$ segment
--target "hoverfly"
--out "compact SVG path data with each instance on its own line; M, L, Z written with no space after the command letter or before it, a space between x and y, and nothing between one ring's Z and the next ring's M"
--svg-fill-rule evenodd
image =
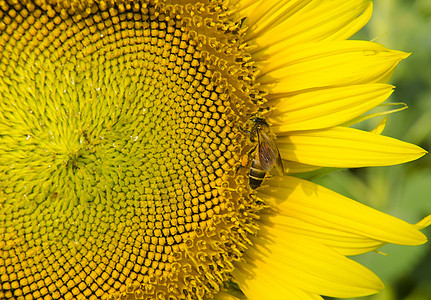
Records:
M280 175L284 174L283 166L280 154L275 142L274 136L270 131L270 127L264 118L257 117L253 117L249 120L252 122L251 129L248 131L250 135L250 142L257 142L257 145L249 152L249 156L254 154L249 173L249 184L252 189L258 188L262 183L267 173L271 171L275 165Z

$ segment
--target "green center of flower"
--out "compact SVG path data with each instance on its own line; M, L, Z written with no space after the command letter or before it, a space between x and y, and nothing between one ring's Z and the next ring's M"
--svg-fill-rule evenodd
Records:
M172 5L150 2L110 6L103 2L85 9L73 3L50 6L45 3L21 5L2 4L0 83L1 90L0 139L1 204L0 225L0 268L2 291L6 297L21 296L37 298L49 296L53 298L82 297L96 299L128 294L137 298L199 298L217 292L228 279L234 261L238 259L248 240L247 232L255 232L253 212L261 207L247 196L245 170L235 172L246 149L245 136L238 128L247 118L243 106L261 98L252 87L252 67L247 61L239 30L240 22L231 16L232 12L220 4ZM225 192L224 187L236 189L243 184L245 192Z

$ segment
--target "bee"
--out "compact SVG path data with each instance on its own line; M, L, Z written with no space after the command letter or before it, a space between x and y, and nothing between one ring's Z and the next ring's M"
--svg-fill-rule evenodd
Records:
M253 159L251 163L249 174L249 184L252 189L258 188L262 183L267 173L271 171L275 166L280 175L284 175L284 170L280 154L275 142L273 133L270 132L270 127L264 118L257 117L253 117L249 120L252 124L249 132L250 141L258 144L249 152L249 156L253 155Z

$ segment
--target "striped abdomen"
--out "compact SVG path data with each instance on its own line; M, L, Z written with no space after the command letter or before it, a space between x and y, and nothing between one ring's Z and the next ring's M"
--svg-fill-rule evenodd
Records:
M256 151L252 162L251 165L249 173L249 184L252 189L255 189L261 185L264 179L267 172L263 170L260 161L259 155L259 151Z

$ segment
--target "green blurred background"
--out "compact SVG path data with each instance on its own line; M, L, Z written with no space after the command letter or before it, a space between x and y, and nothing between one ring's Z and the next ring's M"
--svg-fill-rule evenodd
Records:
M389 116L388 122L383 134L419 145L428 151L431 151L431 0L374 0L374 14L368 25L352 39L374 40L389 48L412 53L410 57L400 63L391 81L397 88L389 100L391 102L405 102L409 108ZM315 181L340 193L414 224L431 212L431 157L429 154L417 161L397 166L336 171ZM386 289L379 294L359 299L374 300L431 300L431 241L422 246L400 246L388 245L380 249L386 256L374 252L353 258L375 272L385 283ZM369 130L376 126L382 118L360 125ZM431 231L429 227L424 232L431 240Z

